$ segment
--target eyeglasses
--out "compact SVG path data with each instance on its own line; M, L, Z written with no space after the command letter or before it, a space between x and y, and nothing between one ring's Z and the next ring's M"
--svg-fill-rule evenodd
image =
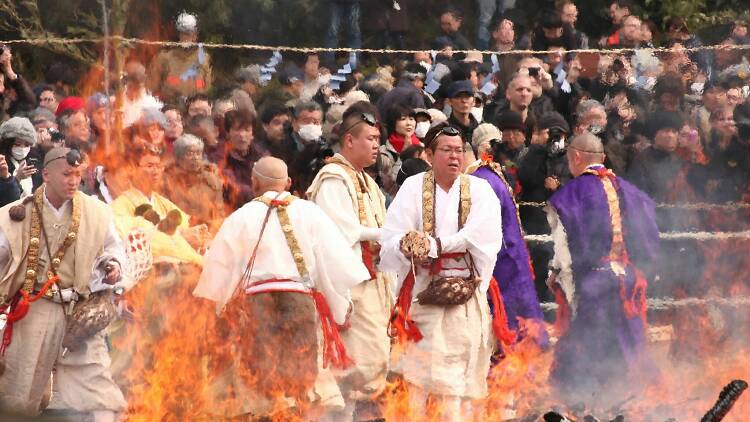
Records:
M450 155L454 154L457 155L461 155L465 152L464 148L449 148L446 147L442 148L438 148L437 151L439 151L445 154Z
M341 130L340 133L342 136L350 131L357 125L361 123L365 123L372 127L376 126L377 122L374 116L370 113L360 113L359 120L349 125L345 130Z
M424 144L427 146L433 143L440 135L454 136L458 136L460 135L460 131L456 128L452 126L445 126L429 140L430 141Z

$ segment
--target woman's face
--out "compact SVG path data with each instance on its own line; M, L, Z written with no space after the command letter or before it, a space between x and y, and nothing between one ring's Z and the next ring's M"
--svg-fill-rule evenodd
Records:
M395 124L395 132L400 135L404 136L408 138L414 133L416 124L416 119L412 116L403 116L397 120Z

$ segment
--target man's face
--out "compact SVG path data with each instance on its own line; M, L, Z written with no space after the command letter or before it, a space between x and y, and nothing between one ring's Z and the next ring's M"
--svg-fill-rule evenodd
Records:
M578 11L576 5L572 3L566 3L562 10L561 16L562 22L570 25L574 27L578 17Z
M265 132L269 140L273 142L279 142L283 140L285 135L284 130L284 126L289 120L289 116L286 114L281 114L274 117L268 124L263 123L263 127Z
M83 169L82 166L74 167L68 165L66 159L64 158L51 161L43 171L43 178L49 193L64 200L71 200L80 186Z
M203 163L203 148L199 146L189 146L185 151L181 159L178 160L178 165L186 171L195 173L200 171L202 167Z
M292 121L293 129L297 132L301 126L309 124L322 125L322 112L317 110L312 111L302 111L298 117Z
M179 40L180 42L187 43L193 43L197 42L198 35L197 32L179 32L178 34Z
M450 103L454 114L464 115L470 113L472 108L475 103L473 95L469 93L459 93L456 97L450 98Z
M659 105L661 106L663 110L671 112L676 112L679 107L679 100L678 96L674 94L669 92L665 92L659 96L658 101Z
M253 135L252 126L248 125L248 126L229 129L228 138L230 143L230 147L241 156L246 155L249 151L254 138Z
M512 150L518 150L522 148L525 144L525 135L522 131L518 130L504 130L503 133L503 141L508 143L508 147Z
M702 98L703 104L708 111L712 111L717 109L717 108L725 106L727 102L726 91L718 87L712 87L712 88L704 90Z
M138 169L143 177L135 177L134 179L140 190L160 190L163 182L163 173L164 169L160 157L152 154L146 154L141 157L138 163Z
M308 56L304 66L304 71L306 78L311 79L316 79L319 75L319 69L320 59L316 54Z
M361 123L356 131L346 136L345 142L348 142L347 146L350 147L349 151L351 152L350 157L352 164L358 167L365 168L374 164L377 160L380 137L380 132L376 126L371 126L366 123Z
M730 107L735 107L743 101L741 90L738 88L731 88L727 90L726 97L727 105Z
M609 11L610 17L614 25L620 25L626 15L627 17L630 13L629 8L625 7L626 8L620 8L615 2L610 5Z
M507 19L503 19L500 23L495 30L492 35L496 43L503 44L513 44L515 36L515 33L513 23Z
M634 16L628 16L624 21L621 31L621 35L624 39L632 42L639 41L641 37L641 20Z
M67 141L79 146L88 142L90 138L90 122L82 110L71 115L68 124L67 132L64 134Z
M664 128L657 131L654 137L654 147L662 151L669 152L674 152L678 145L678 136L679 132L673 128Z
M432 59L431 55L427 52L415 52L413 58L414 56L414 62L416 63L425 62L429 64L432 64Z
M164 112L167 122L167 127L165 131L166 137L173 139L177 138L183 134L183 127L182 116L177 110L171 109Z
M53 91L49 90L45 90L40 93L39 101L39 105L53 112L54 113L58 106L58 101L56 96Z
M464 166L464 154L463 143L460 136L449 136L441 133L435 141L437 145L432 157L432 165L436 178L451 180L455 180L462 173Z
M211 106L209 102L204 100L196 100L191 103L188 109L188 116L193 117L198 115L211 116L212 114L212 110Z
M443 13L440 18L440 22L441 30L448 35L459 31L461 25L461 21L457 19L450 13Z
M562 27L558 27L556 28L542 28L546 39L551 40L559 39L562 35L563 33L563 29Z
M583 125L586 129L591 126L598 126L601 128L605 128L607 125L607 115L603 107L595 107L584 114L582 118Z
M529 77L516 77L511 83L506 91L506 98L516 110L526 110L532 101L531 80Z

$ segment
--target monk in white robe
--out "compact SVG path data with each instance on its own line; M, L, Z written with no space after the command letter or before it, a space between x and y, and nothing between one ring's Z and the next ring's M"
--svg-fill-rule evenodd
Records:
M392 287L393 279L391 275L377 270L376 266L379 256L379 243L386 212L385 199L376 182L363 170L373 164L377 158L380 134L375 121L370 114L355 114L343 120L340 144L341 150L319 172L307 192L307 196L324 210L338 227L351 248L369 270L371 280L352 288L353 309L349 327L341 334L347 350L355 363L350 370L336 374L341 389L348 406L341 418L351 419L357 401L368 401L374 399L385 389L390 357L390 339L387 333L387 327L393 302Z
M219 313L234 306L236 300L245 300L245 294L250 305L267 306L271 298L288 302L284 295L295 294L302 299L316 292L320 294L316 300L317 317L324 323L344 324L351 306L349 289L370 278L369 273L332 222L318 206L311 202L294 197L286 191L291 183L284 163L276 158L266 157L257 162L253 170L252 180L254 192L265 192L262 196L246 204L226 219L205 256L203 273L193 294L215 302ZM257 385L248 385L233 366L217 381L218 407L223 409L224 416L232 417L247 414L262 416L280 407ZM330 367L334 364L319 345L317 368L313 386L306 399L319 407L343 409L344 403ZM275 327L289 328L285 321L272 321L265 318L255 322L266 326L247 327L247 332L257 334L251 343L266 342L266 346L277 345L278 349L266 352L254 346L260 360L276 359L272 362L257 362L252 365L262 371L267 370L261 365L271 363L277 367L294 364L287 361L290 354L299 353L283 345L273 331ZM288 345L309 334L290 332ZM330 310L329 315L324 315L317 303L322 297ZM220 395L233 388L235 400ZM318 335L317 343L328 342L327 335ZM285 311L269 307L269 312L281 313ZM289 384L299 386L295 380L288 379ZM299 312L310 309L306 304ZM294 399L295 394L288 394L289 398ZM309 374L297 374L304 378ZM287 400L291 408L293 401Z
M393 335L405 342L405 351L392 370L401 374L408 383L412 416L417 419L424 417L425 401L429 393L440 400L444 420L455 421L471 418L470 401L487 396L487 377L495 340L486 294L496 259L502 243L500 203L487 182L478 178L461 174L464 167L463 142L459 131L448 125L438 125L424 138L434 169L408 178L403 184L388 210L382 239L381 270L396 272L398 297L391 328ZM463 304L451 306L424 305L413 299L425 290L432 279L442 276L469 277L472 260L475 276L481 280L470 299ZM410 253L402 247L402 239L411 232L417 232L429 242L428 258L413 261Z

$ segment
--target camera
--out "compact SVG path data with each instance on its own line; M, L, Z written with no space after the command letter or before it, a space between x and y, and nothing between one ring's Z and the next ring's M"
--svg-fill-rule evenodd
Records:
M51 137L51 142L54 143L63 143L65 142L65 138L63 134L59 131L53 128L48 128L47 130Z
M540 70L540 68L538 67L529 67L528 70L528 75L535 78L539 76Z
M567 148L566 141L566 134L562 129L555 127L548 129L549 136L547 144L548 152L550 156L559 156L565 153Z

